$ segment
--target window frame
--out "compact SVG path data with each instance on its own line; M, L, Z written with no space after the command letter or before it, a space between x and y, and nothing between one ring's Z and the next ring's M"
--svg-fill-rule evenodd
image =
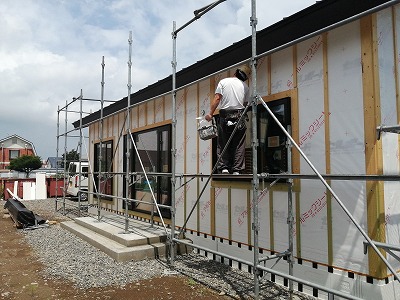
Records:
M281 174L289 171L289 167L288 165L289 161L287 145L287 137L284 133L268 113L263 105L259 104L257 107L257 127L258 141L259 141L257 150L258 160L257 159L258 164L257 169L258 173ZM274 137L278 134L280 140L273 139L272 143L276 144L275 147L268 147L278 149L269 156L274 156L277 152L281 152L278 156L284 156L283 163L274 166L275 170L270 171L268 165L269 161L266 162L267 165L263 164L262 155L263 150L260 141L262 132L261 128L260 115L262 114L266 114L268 119L274 123L277 127L273 128L274 132L273 135L266 135L266 143L269 143L267 139ZM283 117L284 118L280 119L275 112L274 114L285 128L287 131L291 125L291 97L286 97L277 100L271 101L267 103L268 107L274 112L275 107L283 106ZM280 171L276 171L276 167L284 167ZM271 128L266 128L267 131L271 130Z
M106 191L101 191L101 187L98 186L99 180L99 150L100 142L94 144L94 166L93 171L94 169L93 180L93 190L96 196L96 191L95 186L97 186L97 192L104 194L113 195L114 187L113 180L114 176L109 176L104 180L106 180L105 185ZM106 153L102 153L102 169L101 173L112 173L114 165L113 162L113 144L113 140L110 140L101 142L103 150L104 148ZM101 196L100 198L103 200L109 200L109 201L113 200L113 197Z
M12 160L20 157L21 151L16 149L10 149L9 152L9 158L10 162ZM15 154L16 152L16 156L12 155L13 152Z
M262 148L260 140L261 130L260 119L260 115L265 113L274 122L275 122L261 103L257 105L257 138L258 142L257 151L257 173L259 174L265 172L261 157L262 155ZM291 96L286 96L288 97L283 97L276 100L268 101L267 104L272 111L275 107L283 105L284 109L284 117L283 124L287 131L289 126L291 126ZM245 151L246 155L245 159L246 161L245 174L252 174L252 150L251 145L247 142ZM214 167L217 160L217 138L214 138L212 142L212 162ZM251 179L236 178L233 176L223 176L222 178L215 178L212 180L227 180L228 177L230 181L236 180L244 181L250 181ZM286 168L281 173L288 171L288 165L289 161L288 157L287 148L285 154L284 152ZM247 129L246 133L247 137L251 137L251 129L252 131L251 122L247 122ZM252 107L248 111L249 120L251 120ZM218 123L219 114L214 116L214 117ZM272 172L269 174L277 174L277 172ZM285 135L285 142L287 141L287 137ZM284 134L282 131L282 137Z
M136 144L140 135L155 132L157 140L157 145L156 162L153 161L155 169L147 172L166 173L171 173L172 168L171 164L172 158L171 150L172 140L172 126L170 124L160 126L135 132L132 135ZM155 183L152 187L157 203L161 203L165 205L171 205L171 196L172 184L169 176L155 175L154 176L148 175L149 181L151 181L149 177L156 178ZM142 175L133 175L131 179L132 185L130 190L131 196L134 199L140 200L144 196L137 197L139 192L146 194L149 190L148 186L145 182L146 178ZM143 172L143 170L138 168L138 159L133 145L131 143L130 156L130 172ZM131 202L128 205L128 210L140 212L151 215L151 208L147 209L143 209L143 206L148 206L150 205ZM160 211L163 217L170 218L171 216L171 211L167 208L160 208ZM127 135L125 135L123 141L123 153L126 153L127 149ZM123 197L126 197L126 181L124 177L123 186ZM123 162L123 170L126 174L126 155L124 155ZM163 157L167 160L166 164L167 168L165 168L165 164L163 164ZM154 206L154 214L158 216L158 214ZM165 199L163 202L163 196L167 199L165 204ZM123 208L125 208L125 201L123 204ZM163 145L166 141L168 145ZM152 195L147 194L147 198ZM164 151L168 152L162 155Z

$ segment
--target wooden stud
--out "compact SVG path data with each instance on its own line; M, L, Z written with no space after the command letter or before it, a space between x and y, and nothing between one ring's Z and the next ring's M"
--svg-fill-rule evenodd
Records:
M267 85L268 95L271 95L272 85L272 80L271 63L271 56L270 54L267 58L267 78L268 82Z
M360 22L361 32L361 47L363 75L362 75L364 102L364 118L366 174L376 174L380 175L383 173L382 164L383 166L381 141L377 141L376 136L376 128L380 121L379 77L379 72L377 64L377 44L376 15L361 18ZM385 225L383 183L379 181L366 181L367 218L368 234L371 239L380 242L385 242ZM368 251L369 267L369 274L374 277L381 279L387 276L386 266L374 251ZM382 249L381 254L386 255Z
M322 34L323 46L323 70L324 92L324 118L325 140L325 152L326 174L331 174L330 135L330 117L329 94L329 80L328 49L328 33ZM333 265L333 237L332 214L332 199L331 194L327 190L327 225L328 259L328 265ZM331 185L331 181L327 180L327 184Z
M298 80L297 75L297 47L298 46L294 45L292 47L292 51L293 69L293 88L297 88L297 84Z

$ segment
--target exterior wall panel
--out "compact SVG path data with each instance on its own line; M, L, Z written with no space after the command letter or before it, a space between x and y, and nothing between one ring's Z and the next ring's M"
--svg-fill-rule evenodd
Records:
M375 123L397 124L399 117L398 90L400 11L397 6L364 19L352 22L260 59L257 68L257 83L259 93L271 102L289 95L292 99L292 128L302 150L321 173L342 174L400 174L398 135L384 133L380 142L375 139ZM380 279L388 275L373 255L365 255L363 245L364 238L320 181L303 179L295 181L293 196L295 220L294 251L300 263L294 268L298 276L360 296L370 288L364 282L367 275ZM187 224L188 236L200 245L220 249L244 259L251 257L249 247L253 244L252 217L252 183L233 180L211 180ZM177 92L176 115L176 174L210 174L212 167L212 142L198 139L196 116L208 113L217 82L233 73L233 69L181 89ZM364 230L369 232L372 238L381 237L373 228L384 229L384 239L393 244L399 244L399 206L397 199L400 189L399 182L390 182L382 185L360 180L332 180L331 185L344 205ZM274 187L265 189L261 183L258 198L260 226L259 243L264 253L286 251L288 247L288 196L285 184L276 183ZM172 115L171 95L166 95L132 108L132 128L136 131L148 128L154 123L169 121ZM176 226L182 226L205 184L200 178L178 177L176 195ZM312 170L298 154L293 154L293 170L302 174L313 174ZM123 126L123 113L114 119L110 137L117 143L116 134ZM97 140L99 127L93 124L90 128L90 140ZM118 150L118 171L122 172L122 150ZM279 262L277 268L287 271L287 262ZM380 213L380 206L384 206L384 217ZM328 265L335 270L327 274ZM390 259L397 269L400 264ZM348 279L348 273L353 274L354 280ZM385 224L374 225L383 219Z
M378 54L379 65L381 116L381 124L387 126L392 126L398 124L399 107L398 106L398 85L397 78L399 77L397 63L399 55L396 54L398 38L400 20L396 16L399 9L389 8L377 13ZM398 202L398 196L400 193L400 182L384 182L386 237L387 243L397 245L399 244L399 228L400 218L397 213L400 209ZM399 135L391 133L384 133L381 135L382 143L383 167L383 174L392 175L399 174ZM395 259L391 256L387 256L390 262L397 270L400 266L400 262Z

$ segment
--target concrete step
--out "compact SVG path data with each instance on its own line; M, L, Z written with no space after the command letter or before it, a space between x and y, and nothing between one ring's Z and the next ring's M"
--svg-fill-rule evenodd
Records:
M151 227L149 223L142 222L134 220L129 220L129 226L127 234L123 223L123 218L118 216L105 216L99 221L91 217L86 217L76 218L75 222L80 225L117 242L125 246L130 247L140 245L151 244L159 242L165 242L167 238L165 231L163 228L156 226Z
M155 258L166 255L165 232L158 229L151 228L149 232L144 230L143 226L148 224L141 224L142 229L130 229L129 233L124 233L121 227L117 227L111 222L101 222L89 217L79 218L72 221L66 221L61 223L61 227L69 231L105 253L117 261L141 260L147 258Z

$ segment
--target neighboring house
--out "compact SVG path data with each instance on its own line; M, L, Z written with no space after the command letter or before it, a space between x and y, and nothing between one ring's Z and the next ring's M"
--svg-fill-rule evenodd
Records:
M37 156L36 151L33 143L17 135L11 135L11 136L4 138L0 140L0 171L7 170L11 160L19 157L23 155L28 155Z
M400 6L395 1L363 0L323 0L257 33L257 92L291 133L293 138L321 173L341 175L330 182L346 208L373 240L394 245L399 245L400 211L400 182L365 180L362 175L399 175L399 135L391 133L382 133L378 141L376 132L379 125L395 125L399 123L400 58ZM201 197L194 213L187 223L185 235L196 244L243 259L252 260L254 247L253 232L258 227L258 245L263 256L288 250L288 189L286 183L277 182L271 188L268 181L261 181L257 200L259 223L254 225L252 218L252 183L250 179L225 177L213 178L204 193L200 193L207 181L182 174L210 174L216 160L215 141L202 141L198 138L196 118L209 109L218 80L234 74L233 65L251 59L251 38L246 38L182 70L177 73L176 140L171 141L173 127L172 118L171 76L159 81L131 95L131 130L141 161L132 150L130 172L141 172L141 162L147 172L157 172L149 178L158 202L168 205L175 204L175 225L182 227L197 198ZM293 192L295 229L290 234L294 239L294 272L296 276L364 299L398 300L400 286L373 250L364 253L364 238L320 181L300 178L293 180ZM126 160L127 141L124 129L127 99L125 98L82 119L84 127L89 127L89 157L95 180L88 187L93 193L99 170L116 174L102 177L100 192L117 196L103 199L101 206L109 212L124 214L126 189ZM284 172L310 176L313 172L295 148L286 148L286 137L276 127L263 106L259 104L257 130L248 122L247 153L251 153L250 131L258 133L258 174ZM130 189L131 198L149 201L151 194L144 178L137 178ZM135 204L128 203L129 215L149 219L153 208L145 203ZM170 177L161 175L172 171L172 147L176 149L176 174L181 174L176 186L171 187ZM321 297L326 296L299 283L296 289ZM287 274L288 262L280 259L274 268ZM287 285L287 280L266 274L268 279ZM389 259L395 270L400 269L400 261ZM251 172L252 156L247 155L247 170ZM102 114L107 128L100 132ZM230 264L247 269L244 265L228 260ZM95 206L98 200L91 195L89 201ZM166 219L171 216L166 209L161 211ZM175 199L171 199L171 188L175 189ZM354 173L362 178L350 180ZM258 12L258 18L263 18L263 12ZM73 124L79 129L80 120Z
M37 176L34 174L39 173L46 173L47 176L55 175L57 173L62 173L64 169L61 166L62 158L58 157L48 157L47 160L43 160L42 167L36 170L32 171L32 176Z
M56 169L58 167L60 169L64 169L61 166L61 164L62 158L58 157L48 157L43 167L43 168L48 169Z

